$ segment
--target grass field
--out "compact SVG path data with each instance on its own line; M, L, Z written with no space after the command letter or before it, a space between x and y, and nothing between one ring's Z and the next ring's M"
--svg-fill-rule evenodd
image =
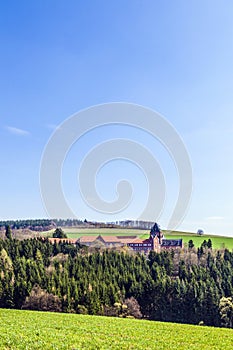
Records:
M166 238L182 238L184 242L184 243L188 243L190 239L192 239L195 245L195 247L199 247L204 240L208 240L210 238L212 242L213 246L213 248L217 249L218 248L227 248L232 251L233 247L233 237L224 237L220 236L208 235L201 236L194 234L187 236L189 235L186 235L182 236L174 234L176 235L166 235Z
M149 231L147 230L131 229L105 228L80 228L82 229L76 228L64 228L63 231L67 233L68 236L73 237L87 235L100 235L98 234L105 235L111 235L115 236L115 235L119 236L126 235L139 235L137 236L144 235L144 234L148 235Z
M199 247L204 240L208 240L209 238L212 240L213 248L219 249L222 248L227 248L232 251L233 247L233 237L228 237L205 234L201 236L194 233L178 231L170 232L163 231L166 239L178 238L176 239L183 238L184 243L188 244L189 240L192 239L196 247ZM143 239L148 238L149 230L129 229L117 229L99 228L101 229L93 228L80 228L62 228L69 238L78 238L84 235L114 235L112 236L119 235L117 236L124 235L136 235ZM51 236L54 231L54 229L43 234Z
M218 249L223 248L227 248L232 251L233 247L233 237L226 237L222 236L210 235L206 234L202 236L193 233L181 232L175 232L171 234L166 234L166 232L164 232L166 240L167 239L178 239L182 238L184 243L188 244L189 240L193 240L195 247L200 247L200 246L204 240L206 240L211 239L213 247L213 248ZM146 238L147 236L148 235L144 235L141 237Z
M5 350L14 349L27 350L31 349L35 350L40 349L66 349L79 350L86 349L90 350L99 349L141 349L145 350L156 349L163 350L189 349L227 350L233 348L233 330L209 327L185 325L139 320L112 318L93 316L25 311L0 309L0 348Z

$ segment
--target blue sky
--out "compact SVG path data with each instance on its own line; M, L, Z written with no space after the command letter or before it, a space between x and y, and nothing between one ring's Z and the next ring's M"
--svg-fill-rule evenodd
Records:
M154 1L25 1L2 2L0 6L0 38L1 44L0 73L0 144L1 196L0 219L47 217L40 195L39 177L40 163L43 150L54 128L71 115L82 109L101 103L122 101L143 105L158 111L173 125L183 140L189 153L193 170L193 195L188 211L180 229L196 231L199 227L210 233L233 235L233 188L232 184L233 168L231 153L233 146L233 20L233 5L231 1L200 0ZM146 186L142 173L125 161L114 161L99 174L97 185L100 194L108 200L114 198L114 188L118 176L128 178L135 188L135 197L126 211L111 218L93 211L83 202L78 190L77 173L82 157L99 142L114 137L127 137L156 149L156 156L164 170L167 186L167 200L160 224L165 227L177 194L177 175L167 153L160 144L144 134L128 128L118 126L94 131L80 140L71 150L64 164L63 184L67 199L79 218L106 220L136 218L145 200Z

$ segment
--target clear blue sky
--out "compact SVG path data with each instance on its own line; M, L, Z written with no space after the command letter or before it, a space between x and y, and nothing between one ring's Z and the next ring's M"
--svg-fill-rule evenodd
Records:
M100 103L118 101L137 103L158 111L172 123L186 144L193 167L194 184L191 204L180 229L195 231L199 228L211 233L233 235L233 188L232 184L233 174L232 151L233 147L233 4L230 0L124 1L54 1L14 1L0 3L0 71L0 137L1 173L0 182L0 219L32 218L47 217L40 197L39 172L41 155L54 127L79 110ZM106 129L89 135L71 150L64 167L64 188L67 197L79 217L97 220L115 220L92 211L83 203L78 191L76 175L81 159L80 149L84 154L97 142L113 137L129 137L150 146L150 138L127 128ZM97 182L99 191L104 197L112 193L108 174L114 173L110 180L114 183L116 174L130 179L133 173L134 187L142 192L126 211L118 215L115 219L135 218L140 211L140 205L146 200L142 198L146 188L143 184L143 175L126 164L113 162L103 172ZM162 147L158 143L158 156L167 176L167 211L161 219L161 226L166 227L167 217L176 195L177 178Z

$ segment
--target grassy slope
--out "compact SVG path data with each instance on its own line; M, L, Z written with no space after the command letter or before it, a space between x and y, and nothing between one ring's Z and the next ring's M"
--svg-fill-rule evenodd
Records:
M188 243L189 240L192 239L196 247L199 247L204 240L211 239L213 244L213 248L221 248L225 247L231 250L233 249L233 237L228 237L220 236L205 234L202 237L194 233L177 231L166 233L166 231L163 231L167 239L173 238L176 239L183 238L184 243ZM69 238L76 238L80 237L84 235L100 235L98 234L105 235L137 235L143 238L148 238L149 230L127 229L106 229L84 228L80 228L63 228L63 231L67 234ZM48 235L51 236L54 231L55 230L52 230L43 234Z
M225 237L221 236L207 235L201 236L194 234L192 234L188 236L187 235L183 236L176 235L170 236L171 235L166 235L166 238L182 238L184 242L184 243L188 243L189 240L192 239L196 247L199 247L204 240L208 240L210 238L212 242L213 246L213 248L227 248L231 250L233 249L233 237Z
M173 349L206 349L210 350L217 349L222 349L227 350L233 348L233 330L208 327L185 325L137 320L78 315L24 311L0 309L0 349L60 349L108 349L162 349L166 350Z

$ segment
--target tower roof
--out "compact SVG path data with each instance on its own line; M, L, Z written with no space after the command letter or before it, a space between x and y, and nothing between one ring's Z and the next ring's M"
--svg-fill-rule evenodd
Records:
M150 233L160 233L161 232L157 223L155 223L151 229Z

